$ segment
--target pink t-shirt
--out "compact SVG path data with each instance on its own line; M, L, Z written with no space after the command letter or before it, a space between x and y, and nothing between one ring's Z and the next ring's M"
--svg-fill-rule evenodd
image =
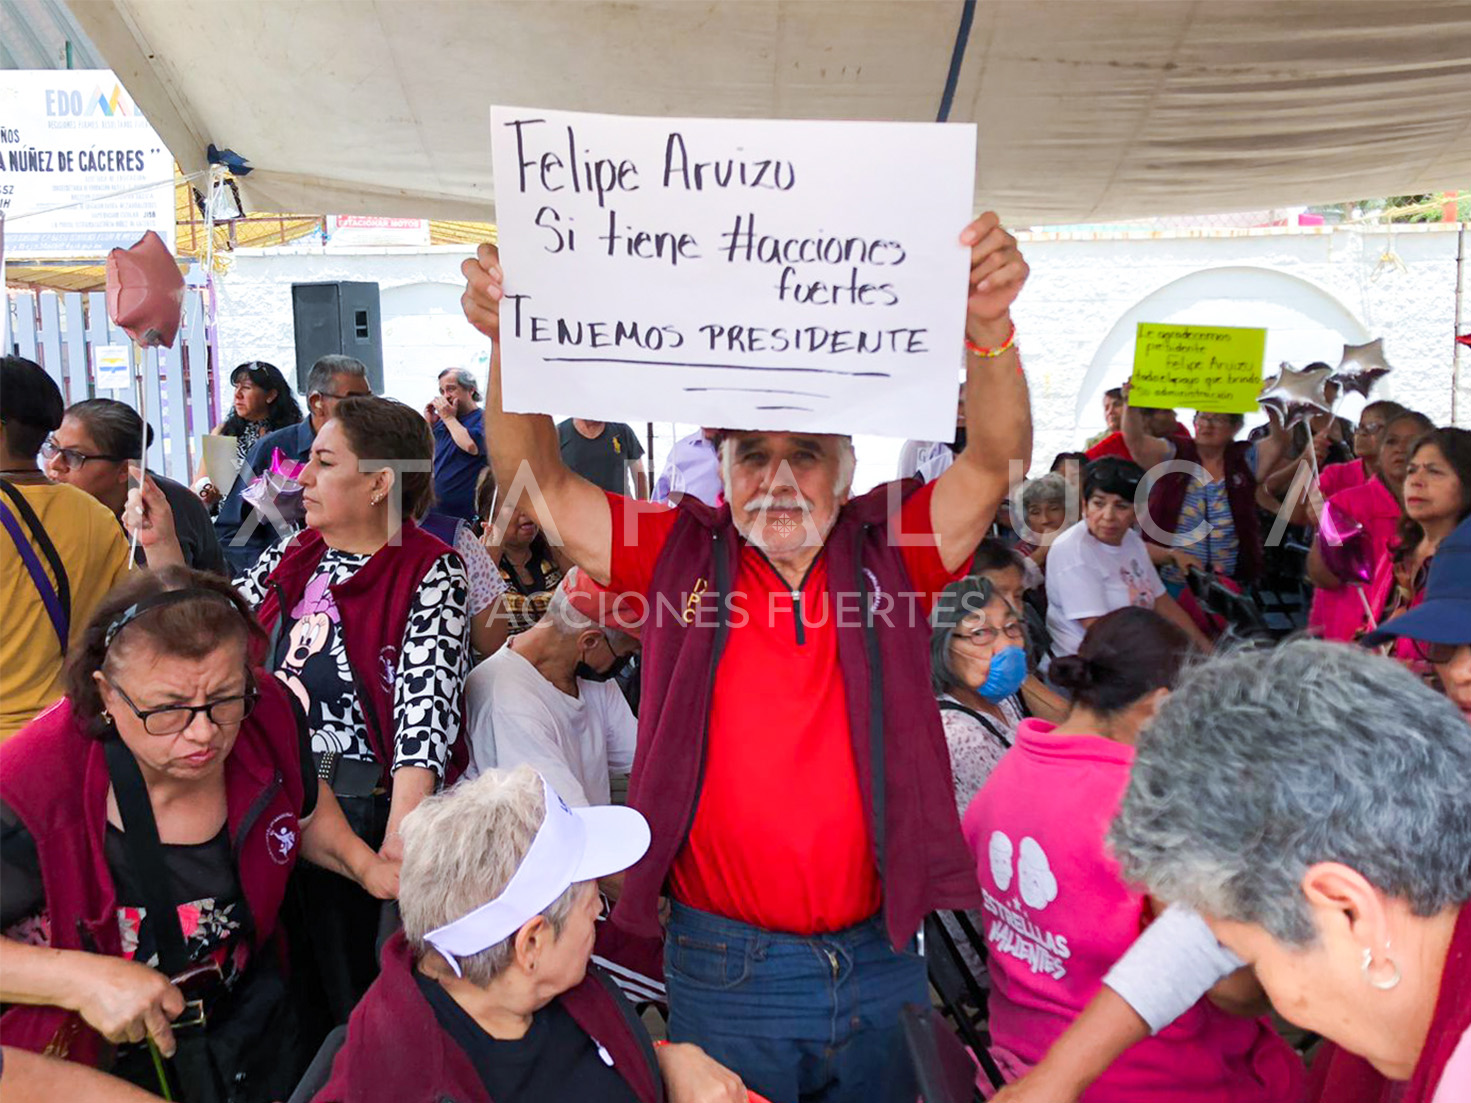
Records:
M1363 458L1347 462L1328 465L1320 470L1319 487L1322 496L1326 499L1344 490L1364 484L1371 477Z
M1145 896L1122 882L1116 862L1106 850L1105 832L1123 797L1134 749L1098 736L1054 736L1052 723L1029 719L1020 726L1015 746L1000 762L966 812L962 829L978 863L992 990L988 1004L992 1040L1030 1066L1035 1063L1096 994L1108 969L1133 943L1149 919ZM1088 1103L1291 1103L1303 1097L1304 1079L1301 1061L1265 1021L1231 1017L1203 998L1170 1027L1130 1048L1081 1098ZM1066 799L1038 800L1039 794L1066 795Z
M1396 533L1401 511L1398 500L1379 478L1373 478L1361 484L1332 495L1330 501L1348 516L1365 527L1374 553L1373 565L1376 573L1387 558ZM1351 641L1366 622L1364 605L1354 585L1346 585L1337 590L1315 590L1309 624L1313 634L1325 639Z
M1441 1076L1437 1089L1432 1099L1432 1103L1471 1103L1471 1030L1463 1035Z

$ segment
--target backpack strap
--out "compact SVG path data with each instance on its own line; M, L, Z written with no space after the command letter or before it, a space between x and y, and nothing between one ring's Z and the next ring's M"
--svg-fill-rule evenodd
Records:
M626 1025L636 1041L648 1067L657 1097L662 1100L667 1097L653 1044L647 1030L637 1014L634 1004L618 987L615 981L602 969L590 961L587 972L598 981L617 1007Z
M1013 741L1007 738L991 719L978 711L953 700L941 699L938 704L941 711L953 711L962 713L974 719L990 732L1005 748L1010 749L1013 745Z
M865 522L856 532L854 559L857 569L857 584L862 615L868 680L868 704L872 825L876 867L881 883L883 879L886 853L886 758L885 751L883 671L880 647L874 620L869 576L863 565L863 547L872 525Z
M0 490L10 502L0 501L0 520L10 535L35 585L58 638L63 656L68 648L72 602L69 581L64 565L54 545L31 505L14 485L7 480L0 479ZM55 583L46 574L31 545L33 539L50 566ZM17 512L29 530L29 540L16 517Z

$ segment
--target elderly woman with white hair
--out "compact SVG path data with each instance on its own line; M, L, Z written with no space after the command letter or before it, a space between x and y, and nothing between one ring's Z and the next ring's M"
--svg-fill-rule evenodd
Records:
M350 1020L346 1043L317 1102L514 1103L519 1100L626 1103L744 1103L747 1097L739 1079L692 1045L652 1045L634 1010L608 977L590 963L599 902L595 879L619 872L642 857L649 844L649 826L636 810L614 807L570 809L536 771L524 766L512 772L491 771L426 800L405 819L400 901L404 927L384 945L381 973Z
M1080 514L1074 511L1070 517L1069 497L1078 493L1060 473L1053 472L1025 483L1020 494L1021 515L1025 525L1018 529L1024 536L1017 549L1039 567L1045 567L1047 555L1055 536L1077 521Z
M1372 1064L1332 1061L1322 1099L1342 1103L1382 1098L1386 1080L1407 1081L1395 1097L1403 1103L1450 1103L1471 1098L1471 856L1471 739L1460 711L1396 663L1337 644L1305 641L1217 660L1193 672L1163 705L1140 741L1128 789L1109 837L1126 876L1160 897L1190 905L1202 914L1222 943L1250 964L1279 1013Z

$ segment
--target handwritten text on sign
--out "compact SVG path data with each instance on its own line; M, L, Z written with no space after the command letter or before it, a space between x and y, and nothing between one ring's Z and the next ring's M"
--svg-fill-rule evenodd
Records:
M496 107L491 112L499 239L507 291L501 312L504 401L509 410L556 412L607 420L664 420L736 428L801 430L948 439L953 435L955 387L961 362L969 254L957 238L972 217L975 128L919 124L640 118Z
M1218 413L1255 413L1261 388L1266 329L1231 327L1205 327L1140 323L1137 332L1134 365L1129 400L1132 405L1161 408L1179 408Z

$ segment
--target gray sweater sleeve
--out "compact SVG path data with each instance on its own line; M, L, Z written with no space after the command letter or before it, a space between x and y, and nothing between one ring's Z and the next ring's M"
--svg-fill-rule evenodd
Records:
M1106 975L1103 982L1124 999L1157 1034L1196 1003L1216 983L1245 964L1235 954L1220 944L1198 912L1173 904L1154 920Z

